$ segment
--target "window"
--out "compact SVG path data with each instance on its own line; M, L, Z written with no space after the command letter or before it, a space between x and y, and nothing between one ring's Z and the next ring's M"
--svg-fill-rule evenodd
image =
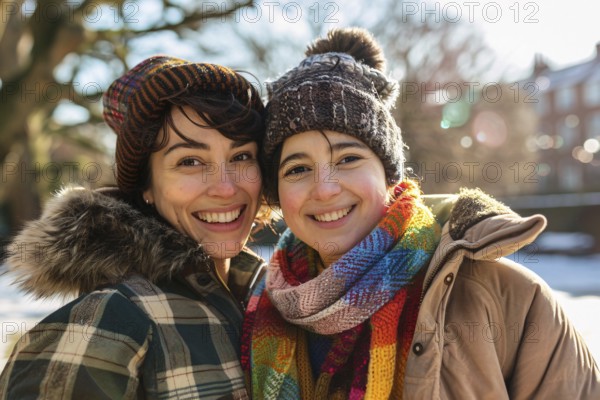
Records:
M586 129L586 138L590 139L593 138L600 137L600 112L596 112L591 114L590 114L587 120Z
M556 98L556 110L562 111L569 110L575 106L576 100L576 94L574 88L570 87L565 87L557 90L555 94Z
M578 131L577 127L570 126L565 119L557 123L557 131L558 135L562 138L562 145L557 147L565 147L568 149L572 148L578 141Z
M595 106L600 105L600 79L595 77L593 81L587 82L584 86L584 101L586 105L591 106Z
M587 184L592 188L596 189L600 188L600 165L598 165L597 158L589 164L585 165L587 176ZM594 156L596 157L598 154L597 152Z
M535 103L535 107L536 111L539 115L543 115L547 114L549 110L549 106L547 97L546 96L542 94L538 94L537 99L536 97L537 102Z
M562 162L558 172L559 176L559 184L562 189L570 191L580 190L582 186L582 167L578 165L575 165L569 162Z

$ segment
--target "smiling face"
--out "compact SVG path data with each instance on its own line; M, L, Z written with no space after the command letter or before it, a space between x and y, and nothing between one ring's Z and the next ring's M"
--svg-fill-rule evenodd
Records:
M143 193L143 198L154 205L159 214L180 232L202 244L206 253L217 262L228 259L238 254L246 242L260 204L261 176L257 160L257 144L253 142L243 143L230 140L215 129L198 126L207 124L188 106L183 106L184 113L177 107L173 107L171 112L173 122L177 129L196 143L188 143L169 126L167 131L168 139L165 146L158 151L151 154L149 162L151 174L150 186Z
M330 131L310 131L290 136L283 144L278 175L278 192L280 205L286 224L299 239L317 250L326 267L339 258L364 238L375 227L385 214L387 208L388 192L383 164L373 151L360 140L348 135Z

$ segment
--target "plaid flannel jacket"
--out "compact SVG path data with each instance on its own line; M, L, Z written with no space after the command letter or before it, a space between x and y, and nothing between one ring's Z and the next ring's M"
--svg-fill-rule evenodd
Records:
M135 275L117 285L101 288L80 297L51 314L23 336L17 344L0 378L0 399L141 399L248 399L239 359L242 312L250 288L258 281L263 269L263 261L248 253L243 252L233 260L227 290L212 271L193 272L184 270L172 279L154 284L139 275Z

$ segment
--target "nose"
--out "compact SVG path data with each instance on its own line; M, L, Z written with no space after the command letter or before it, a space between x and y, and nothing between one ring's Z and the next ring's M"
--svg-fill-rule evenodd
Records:
M315 199L322 200L327 200L333 198L341 192L341 186L339 180L335 176L334 171L328 166L320 169L321 173L320 176L316 177L312 190L312 194Z
M218 173L213 176L208 177L209 182L209 186L207 192L209 196L220 197L227 198L235 195L238 189L237 182L237 175L235 174L228 173L225 171L218 171L223 173Z

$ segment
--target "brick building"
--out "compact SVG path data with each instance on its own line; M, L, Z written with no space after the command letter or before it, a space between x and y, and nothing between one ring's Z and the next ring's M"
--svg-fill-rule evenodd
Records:
M600 42L596 47L596 57L588 61L562 69L555 70L549 67L540 56L536 57L533 74L526 82L533 82L532 88L537 98L536 109L539 119L537 135L530 145L539 150L540 193L586 193L600 191Z

